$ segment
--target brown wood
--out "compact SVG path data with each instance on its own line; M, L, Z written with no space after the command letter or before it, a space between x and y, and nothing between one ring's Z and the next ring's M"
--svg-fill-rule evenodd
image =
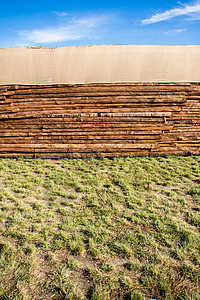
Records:
M183 155L200 154L200 83L124 83L122 84L99 84L27 86L20 85L0 86L0 157L63 157L120 156Z

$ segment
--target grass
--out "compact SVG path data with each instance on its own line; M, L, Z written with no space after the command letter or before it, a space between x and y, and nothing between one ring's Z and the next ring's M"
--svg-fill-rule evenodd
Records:
M20 159L0 159L0 299L91 299L95 300L118 299L180 299L200 300L200 291L199 287L200 273L199 265L200 261L200 167L199 169L200 157L192 157L142 158L85 159L42 160Z

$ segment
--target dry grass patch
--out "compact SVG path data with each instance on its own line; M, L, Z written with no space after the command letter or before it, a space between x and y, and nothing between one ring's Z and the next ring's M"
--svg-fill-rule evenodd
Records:
M39 159L0 159L0 299L91 299L95 300L106 299L188 299L195 300L199 299L200 228L200 157L185 157L149 158L80 159L45 160Z

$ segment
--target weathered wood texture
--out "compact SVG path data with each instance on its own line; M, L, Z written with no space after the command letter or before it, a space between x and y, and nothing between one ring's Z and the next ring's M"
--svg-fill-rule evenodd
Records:
M27 86L12 85L8 86L0 86L0 157L16 157L20 156L35 157L65 157L116 156L177 155L200 154L200 83L195 83L130 83L126 84L103 84Z

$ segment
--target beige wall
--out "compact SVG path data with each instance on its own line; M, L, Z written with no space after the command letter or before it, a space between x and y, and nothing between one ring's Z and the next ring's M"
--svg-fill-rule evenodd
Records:
M101 45L97 46L87 46L48 48L32 47L0 49L0 84L54 84L59 83L63 84L104 83L141 82L200 82L200 45L174 46L154 46L132 45L128 46L124 45Z

